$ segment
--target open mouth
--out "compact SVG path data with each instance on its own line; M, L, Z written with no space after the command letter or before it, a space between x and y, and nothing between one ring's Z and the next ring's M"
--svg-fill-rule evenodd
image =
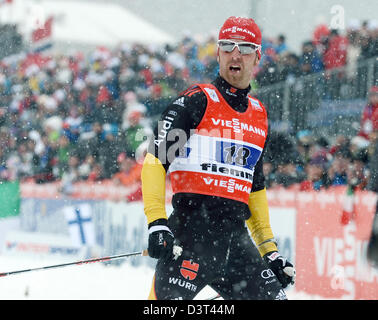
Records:
M240 66L231 65L229 68L230 71L233 72L239 72L241 70Z

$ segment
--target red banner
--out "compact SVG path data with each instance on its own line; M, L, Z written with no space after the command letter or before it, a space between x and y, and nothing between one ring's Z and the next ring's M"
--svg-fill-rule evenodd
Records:
M52 29L53 17L49 17L45 22L43 26L33 31L32 34L31 38L32 42L33 43L50 38L52 35Z
M73 184L69 194L62 192L62 184L59 182L40 184L32 182L27 182L21 183L20 190L21 188L21 197L26 198L60 199L65 197L69 197L77 199L119 200L125 200L127 196L135 192L140 188L140 184L136 184L128 187L116 184L110 180L105 180L97 182L78 182Z
M356 193L354 198L355 216L346 226L341 223L341 217L346 197L346 187L334 187L324 191L300 192L295 189L290 190L284 189L268 189L269 205L273 207L292 208L296 210L296 265L297 275L296 290L330 299L378 299L378 270L371 267L366 260L366 249L371 230L377 197L374 193L365 191Z

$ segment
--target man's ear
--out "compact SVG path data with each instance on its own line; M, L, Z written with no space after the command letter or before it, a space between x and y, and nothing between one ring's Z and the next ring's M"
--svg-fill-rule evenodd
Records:
M260 61L260 59L258 55L256 53L255 62L255 66L259 66L258 65Z

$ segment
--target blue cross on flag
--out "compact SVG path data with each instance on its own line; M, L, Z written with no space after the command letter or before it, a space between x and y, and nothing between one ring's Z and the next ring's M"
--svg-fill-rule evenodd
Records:
M68 224L69 230L73 245L80 246L90 246L95 245L95 237L94 224L92 218L92 210L89 204L84 203L79 205L73 206L69 206L64 208L64 213Z

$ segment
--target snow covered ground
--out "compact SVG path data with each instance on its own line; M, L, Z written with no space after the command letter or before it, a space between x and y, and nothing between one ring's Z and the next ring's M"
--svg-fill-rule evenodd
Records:
M68 266L60 268L29 272L7 276L0 278L0 300L117 300L145 300L149 292L153 275L153 268L145 266L134 267L127 263L116 266L110 264L106 265L103 263L92 263L94 264ZM0 256L0 272L5 272L57 264L63 262L56 260L34 260L17 257ZM322 299L322 297L316 297L297 292L294 290L287 290L288 299L300 300L317 299ZM196 299L208 299L215 296L215 292L211 288L207 287L197 295Z

